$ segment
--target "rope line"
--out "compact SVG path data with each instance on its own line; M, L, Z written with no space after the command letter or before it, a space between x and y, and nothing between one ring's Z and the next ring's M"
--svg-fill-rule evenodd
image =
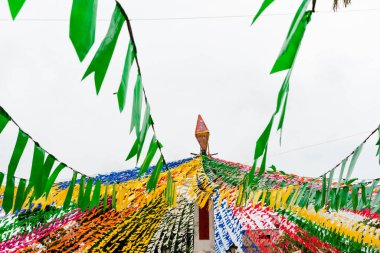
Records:
M322 142L303 146L289 150L282 152L269 155L269 157L273 157L280 156L285 154L292 153L298 151L307 149L319 146L326 144L332 143L340 141L354 137L370 132L368 131L365 131L361 132L346 136L334 139L329 140Z
M219 19L224 19L247 18L252 18L255 14L243 14L239 15L227 15L205 16L198 16L176 17L162 17L152 18L146 17L148 18L140 17L127 19L131 22L134 21L171 21L192 20L196 20ZM19 18L14 21L9 18L0 18L0 21L25 22L46 22L44 21L51 22L67 22L71 20L67 18L49 18L45 19L39 18ZM380 8L374 8L370 9L364 9L348 10L337 12L325 10L326 11L316 11L314 15L317 14L345 14L356 13L373 12L380 11ZM271 13L263 14L260 16L285 16L294 15L296 12L284 12L282 13ZM109 22L111 19L97 19L98 22Z

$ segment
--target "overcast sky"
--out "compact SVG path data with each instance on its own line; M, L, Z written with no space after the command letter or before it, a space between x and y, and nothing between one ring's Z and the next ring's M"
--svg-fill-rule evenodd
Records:
M220 158L248 164L252 163L255 142L268 122L275 107L277 93L286 73L268 74L279 52L293 15L268 15L261 18L250 28L251 17L173 20L132 20L132 26L135 34L143 81L150 102L159 140L163 143L165 156L168 161L189 157L191 152L200 151L194 133L197 115L201 114L211 132L210 147L212 152L218 152ZM81 82L81 78L106 32L114 6L114 1L99 1L96 41L84 63L80 63L70 42L68 34L71 1L46 0L30 1L25 4L15 22L11 22L7 1L0 1L0 103L27 133L39 141L40 145L74 168L90 175L132 168L133 164L124 162L135 136L129 135L130 111L119 114L116 97L112 93L118 90L128 41L127 28L123 28L108 72L100 94L96 96L92 76ZM317 176L330 169L355 148L380 122L379 76L380 70L380 35L377 28L380 23L380 2L376 0L353 0L352 6L338 13L331 13L331 1L320 1L305 34L292 76L282 146L274 132L270 143L268 162L285 171L310 176ZM122 3L131 19L248 15L253 15L261 4L262 0L195 0L189 1L167 0L129 0ZM364 178L380 177L380 169L375 154L375 136L364 148L353 176ZM8 127L0 137L0 171L6 171L17 133L16 127ZM294 13L301 1L277 0L265 13ZM15 175L29 177L32 147L30 142ZM302 148L348 136L353 137L308 148ZM60 178L70 177L70 172L64 172ZM130 84L134 84L135 74L131 74ZM128 90L128 101L132 98ZM376 9L371 11L354 11Z

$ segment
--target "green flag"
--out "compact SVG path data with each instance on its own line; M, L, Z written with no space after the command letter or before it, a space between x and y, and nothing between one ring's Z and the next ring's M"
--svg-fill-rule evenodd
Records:
M268 146L266 146L265 149L264 154L262 160L262 161L259 172L257 176L258 177L260 177L265 171L266 166L266 162L267 152Z
M361 152L363 145L362 143L361 145L356 148L352 156L348 171L347 170L346 181L348 181L351 177L352 173L355 166L358 158Z
M4 173L0 172L0 186L1 188L4 177Z
M16 198L15 202L14 211L20 211L24 203L25 199L28 196L25 196L25 192L26 180L24 179L20 179L18 186L17 192L16 194Z
M106 182L105 192L103 198L103 210L104 212L107 208L108 196L108 191L109 181Z
M83 60L91 48L94 43L95 39L96 22L97 10L97 0L73 0L70 19L70 31L69 33L71 41L75 49L80 61L84 61Z
M340 208L344 208L347 202L348 192L349 192L349 188L348 186L344 186L342 190L339 191L340 197Z
M34 147L34 151L33 156L32 166L29 179L30 181L33 185L34 187L39 182L41 174L41 172L44 162L44 158L45 154L44 150L40 147L38 143L35 143Z
M348 158L345 158L342 162L342 163L339 176L338 183L338 187L340 186L343 176L345 168L347 161Z
M19 12L23 6L26 0L8 0L8 2L12 18L14 21L17 16Z
M127 161L132 158L137 154L139 146L139 138L137 137L126 159L126 161Z
M6 185L3 195L3 201L2 206L5 212L5 213L9 213L12 209L13 208L14 194L15 180L13 176L11 177L10 178L7 174Z
M281 145L282 137L282 132L285 116L288 98L289 90L289 82L292 70L293 69L290 69L287 74L284 81L281 89L279 93L278 98L276 110L275 114L277 114L280 109L281 105L281 101L284 100L281 112L277 130L278 132L280 129L280 143Z
M298 10L293 20L284 43L281 50L279 55L271 71L271 74L284 70L289 69L293 66L294 61L297 54L308 23L309 23L311 19L312 13L311 11L306 11L308 5L311 0L303 0L303 1Z
M264 0L259 10L255 16L254 17L251 24L252 26L253 24L264 11L268 6L274 2L274 0Z
M115 209L116 209L116 196L117 192L116 187L116 181L113 185L112 198L112 208Z
M124 17L120 9L121 7L117 4L114 10L109 28L107 33L96 53L85 73L82 79L83 80L89 75L94 72L95 78L95 85L97 94L99 93L114 51L118 37L120 33L122 26L125 21Z
M8 123L11 119L7 112L0 106L0 135Z
M17 138L16 142L8 168L7 176L12 177L14 176L16 170L21 157L24 151L29 138L21 129L19 129Z
M76 181L78 172L74 171L73 174L73 175L68 191L63 205L63 209L67 209L70 205L70 204L72 197Z
M274 116L272 116L270 121L264 131L256 142L255 152L254 156L254 160L256 160L261 156L262 156L264 152L268 142L270 135L273 123Z
M358 203L358 187L356 186L354 186L352 190L352 206L354 211L358 210L357 209Z
M143 163L140 168L138 176L140 176L144 174L147 170L157 151L158 147L158 142L154 134L153 136L149 146L148 151Z
M16 170L29 138L23 131L19 129L17 138L15 146L8 167L6 183L3 200L3 208L6 213L8 213L12 210L13 206L14 196L14 192L15 182L14 177Z
M126 159L126 161L137 155L137 160L136 164L138 162L142 151L146 136L149 128L153 123L153 122L150 115L150 106L148 102L146 105L144 117L143 122L141 129L142 130L135 131L138 133L135 141Z
M35 187L37 193L39 194L37 196L39 197L45 192L47 183L48 183L50 173L53 167L56 160L54 156L50 154L49 154L45 161L43 168L40 175L41 175L40 185L37 187Z
M78 196L77 203L80 208L82 205L83 198L84 196L85 184L86 176L82 175L80 180Z
M157 185L160 173L163 167L163 160L162 156L161 156L158 161L147 183L146 190L149 192L155 189Z
M139 134L140 126L141 110L142 106L143 90L142 81L140 73L138 73L134 90L133 106L132 111L132 117L131 121L130 132L132 132L134 128L135 130L136 128L136 135L138 136Z
M60 163L49 177L46 184L45 189L45 194L46 198L47 198L50 192L51 188L53 185L57 177L62 170L66 167L67 167L64 163Z
M120 112L122 112L125 106L129 77L130 70L134 61L136 53L134 44L133 44L132 40L130 40L126 57L124 65L124 68L122 78L117 94L119 108ZM141 78L140 76L140 80L141 82Z
M91 209L96 206L96 207L99 206L100 202L100 198L101 182L98 180L97 180L95 185L91 199L90 205L90 209Z
M83 197L83 200L81 202L81 206L79 206L82 210L86 210L88 207L90 202L90 198L93 186L93 180L92 178L88 178L88 179L85 190Z
M144 117L141 130L139 134L139 148L137 154L137 160L138 162L144 145L146 136L149 128L152 124L153 121L152 121L150 113L150 106L148 102L146 105L144 116Z
M326 202L329 198L329 192L330 192L333 179L335 171L335 168L333 169L329 172L329 178L327 187L326 196Z
M326 202L326 190L327 192L326 187L327 189L326 183L327 185L326 179L326 175L323 175L322 182L321 198L321 208L324 207L324 206Z

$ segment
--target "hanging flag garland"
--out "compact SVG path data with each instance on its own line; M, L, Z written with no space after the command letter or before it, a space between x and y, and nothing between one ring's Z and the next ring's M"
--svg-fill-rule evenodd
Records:
M18 128L18 134L16 142L8 167L6 175L6 181L2 203L2 207L6 213L13 212L20 210L27 201L29 205L35 200L41 199L43 196L46 200L49 198L49 194L60 172L65 168L67 168L73 171L73 180L70 189L67 194L64 206L66 209L70 204L72 191L75 185L76 179L78 172L61 162L39 145L30 135L26 134L1 106L0 109L0 114L1 130L3 130L9 121L12 121L14 125ZM20 160L23 155L26 146L29 140L33 141L34 147L32 163L29 179L20 178L16 189L15 174ZM55 163L59 163L52 173L51 172Z
M249 182L247 186L251 185L252 183L257 184L266 167L266 156L268 148L268 144L275 116L281 111L277 130L282 134L289 91L289 81L297 54L308 23L311 21L312 11L307 11L307 8L311 0L303 0L294 17L283 45L280 53L271 71L271 74L284 70L288 70L287 74L278 94L276 109L271 118L268 124L256 142L255 149L253 166L252 166L250 175L253 175L258 159L262 158L260 169L254 181L252 176L249 177ZM273 1L264 0L263 4L258 12L255 16L252 23L255 22L260 15ZM245 187L244 192L250 189ZM281 136L280 141L281 143Z
M158 249L193 249L194 204L204 207L207 200L212 200L215 228L215 252L224 252L234 245L246 250L251 249L262 252L293 250L335 252L354 252L360 247L370 252L379 249L379 242L377 236L380 217L378 212L380 199L378 179L349 185L345 178L342 186L332 179L330 185L330 172L316 179L304 178L294 175L277 172L264 172L263 177L269 184L259 184L263 189L256 189L246 197L245 206L236 206L240 186L233 179L229 180L229 176L239 180L250 170L249 166L208 157L194 159L188 159L168 164L172 170L159 173L157 187L147 195L145 189L150 179L149 174L138 178L139 168L129 171L96 176L92 180L83 175L79 181L75 173L71 182L53 186L47 202L53 204L44 209L38 208L45 205L41 200L33 201L36 208L10 215L0 221L1 242L0 250L5 251L10 249L14 251L59 250L66 252L79 251L104 251L113 252L122 250L152 252ZM346 203L338 212L333 208L327 211L336 189L343 189L338 201ZM326 191L325 198L325 209L321 203L322 190ZM25 188L21 185L15 192L19 197ZM169 199L175 195L174 206L169 208ZM66 198L71 198L70 204L63 208ZM154 173L154 168L149 168L146 173ZM170 182L176 183L173 191ZM109 182L116 182L111 188ZM318 211L316 205L320 206Z
M82 80L94 73L94 78L96 93L99 94L102 86L120 34L124 25L128 26L127 27L130 39L124 64L123 72L118 90L116 94L120 113L124 110L126 103L129 78L131 69L134 62L136 62L137 70L137 77L134 89L132 117L130 131L136 128L136 140L127 159L127 160L135 156L138 163L142 152L148 130L152 127L154 138L157 139L150 112L150 106L148 102L142 82L141 71L137 56L137 51L131 25L128 16L118 1L115 1L115 6L107 32L83 76ZM78 57L81 62L87 56L95 41L97 10L98 0L72 0L72 5L70 19L70 27L69 36ZM15 19L26 0L8 0L9 5L13 19ZM0 111L0 134L9 120L8 115ZM143 169L148 168L153 159L154 155L151 151L148 158L144 160ZM158 149L162 158L164 166L167 167L166 162L161 151L162 145L158 145ZM143 101L145 101L145 114L143 118L141 117ZM37 197L42 193L40 186L37 186ZM12 187L8 187L7 193L11 194ZM143 125L140 130L140 120L143 120ZM36 173L40 171L36 166ZM9 185L13 181L9 178Z

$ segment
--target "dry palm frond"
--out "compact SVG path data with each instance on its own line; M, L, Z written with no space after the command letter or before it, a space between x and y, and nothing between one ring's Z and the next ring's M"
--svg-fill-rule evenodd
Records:
M338 8L341 1L343 3L344 7L346 7L351 4L351 0L334 0L333 6L333 10L336 11L337 11Z

